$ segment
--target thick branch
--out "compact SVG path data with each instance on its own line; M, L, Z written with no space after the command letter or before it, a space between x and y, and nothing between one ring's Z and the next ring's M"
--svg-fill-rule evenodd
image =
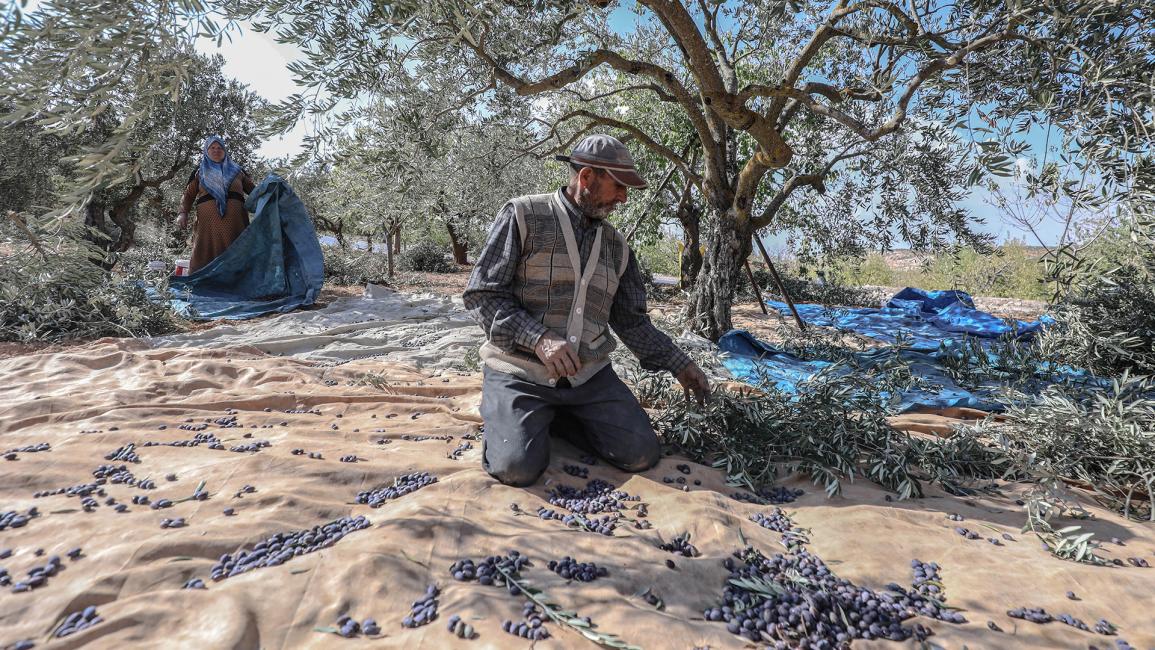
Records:
M127 195L115 203L108 211L108 215L120 230L117 240L111 245L110 250L120 252L127 250L134 243L135 225L128 218L129 211L136 203L147 189L157 187L175 177L186 162L183 147L178 149L173 165L158 176L147 179L140 178Z
M611 50L600 49L587 53L580 62L538 81L528 81L520 78L498 63L484 48L482 44L475 45L467 39L462 41L492 68L495 78L512 87L520 96L530 96L562 89L578 81L602 64L629 74L650 78L675 98L678 104L682 106L704 146L716 142L699 102L671 71L653 63L628 59Z
M710 95L726 92L725 84L716 65L711 51L698 29L697 23L686 7L676 0L639 0L639 4L647 7L653 12L682 52L686 65L697 81L700 90L701 100L709 109L703 116L708 132L698 131L703 147L705 176L720 193L725 185L727 125L734 125L711 104Z
M699 7L703 14L706 31L713 46L716 60L722 74L727 92L734 92L737 88L737 76L733 62L728 53L717 29L717 17L721 7L721 3L716 3L711 11L707 0L698 0Z
M795 190L805 187L812 187L821 194L825 193L824 181L835 165L842 161L861 156L867 153L868 149L861 149L857 151L850 151L855 145L851 144L837 155L831 158L818 172L811 174L798 175L791 177L767 205L760 216L752 221L752 225L755 232L770 224L777 212Z
M725 85L722 77L714 62L713 54L701 34L693 17L680 2L668 0L640 0L639 4L649 7L686 54L688 66L692 71L705 92L714 93L724 91Z

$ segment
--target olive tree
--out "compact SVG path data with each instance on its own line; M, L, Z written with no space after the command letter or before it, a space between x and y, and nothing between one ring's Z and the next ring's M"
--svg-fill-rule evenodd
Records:
M62 216L81 212L96 192L134 179L147 171L145 157L128 158L141 143L139 127L179 99L182 87L188 85L197 57L172 53L188 51L197 36L224 36L230 23L218 19L220 14L200 0L126 0L118 3L99 0L43 0L32 13L25 11L25 0L0 1L0 103L6 109L0 116L0 126L6 129L30 122L44 129L44 133L74 139L78 146L64 156L76 173L62 188L52 215Z
M499 207L512 197L529 192L546 191L546 173L538 163L516 154L528 147L528 133L485 116L461 114L453 105L439 104L440 91L417 82L402 95L374 103L351 114L349 122L355 126L352 137L338 138L331 155L335 167L341 167L341 173L360 177L360 182L374 189L374 195L382 197L373 214L389 218L391 240L398 242L402 228L426 237L439 230L447 235L456 263L467 264L469 247L478 243Z
M228 143L230 156L248 170L256 163L254 152L259 144L255 115L265 102L241 84L224 76L222 69L224 62L220 56L207 57L189 52L175 52L171 56L190 60L188 79L173 97L156 98L147 115L136 120L129 134L128 146L115 162L136 170L131 178L99 188L85 207L87 224L103 232L114 233L107 246L110 251L121 252L132 246L137 225L136 208L147 192L154 191L169 202L158 212L161 217L174 216L178 207L175 200L200 158L203 141L210 134L220 134ZM115 109L109 112L104 135L120 127L123 116ZM141 90L130 83L124 89L124 94L130 97ZM162 185L172 191L161 194ZM108 227L106 216L114 228Z

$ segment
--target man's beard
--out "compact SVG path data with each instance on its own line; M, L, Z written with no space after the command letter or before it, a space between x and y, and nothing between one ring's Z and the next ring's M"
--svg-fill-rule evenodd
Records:
M575 197L575 202L577 206L587 217L599 220L604 219L617 207L617 201L613 200L602 203L596 203L592 197L591 188L586 187L579 191Z

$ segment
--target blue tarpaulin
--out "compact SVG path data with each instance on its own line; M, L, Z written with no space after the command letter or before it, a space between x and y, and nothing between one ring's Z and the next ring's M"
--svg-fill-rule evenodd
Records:
M201 320L221 319L238 320L275 312L287 312L313 303L319 294L323 280L323 255L312 221L304 205L285 181L275 174L269 174L248 197L245 208L254 215L250 224L220 256L187 277L170 277L171 303L176 312L190 318Z
M928 352L938 350L944 340L960 339L963 335L984 340L994 340L1007 335L1027 339L1049 322L1047 315L1036 321L1015 321L1009 323L991 314L976 309L970 296L963 291L927 291L907 287L895 295L881 308L857 308L829 307L816 304L796 304L800 316L806 323L821 326L827 326L892 343L901 341L912 349ZM784 314L789 314L789 307L784 303L767 300L766 304Z
M798 392L800 384L822 372L838 376L856 372L866 372L899 362L907 365L915 380L900 394L886 395L893 411L902 412L917 408L969 407L989 411L1001 411L1005 406L1000 402L1003 385L992 379L970 388L961 387L946 370L942 361L963 354L963 347L970 341L977 341L986 349L999 338L1025 340L1051 321L1045 316L1038 321L1007 321L976 309L970 296L961 291L928 291L908 287L897 294L882 308L829 308L814 304L796 304L801 317L809 324L832 327L893 343L901 342L902 346L845 353L840 360L803 358L758 340L746 331L730 331L719 340L719 346L726 353L722 362L736 378L755 386L770 386L789 393ZM1034 391L1057 381L1083 383L1096 380L1077 370L1041 364L1025 389ZM787 304L767 301L768 305L789 314ZM993 361L998 361L993 353L988 353Z
M799 385L825 371L828 375L839 376L881 368L897 359L908 364L912 375L918 380L900 394L884 395L893 412L903 412L918 408L966 407L989 411L1000 411L1004 408L997 398L998 385L994 384L977 391L968 390L958 385L937 362L937 354L905 349L884 348L852 353L841 363L828 359L805 359L758 340L746 331L734 330L724 335L718 342L720 348L727 353L721 362L738 379L755 386L769 386L787 393L798 393Z

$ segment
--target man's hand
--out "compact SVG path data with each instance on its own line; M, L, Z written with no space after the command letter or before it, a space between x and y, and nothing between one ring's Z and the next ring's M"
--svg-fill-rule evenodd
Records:
M187 228L188 224L188 214L183 212L179 214L179 215L176 221L176 225L179 230L183 230Z
M581 367L581 363L576 353L566 342L563 338L552 332L546 332L539 339L534 349L536 355L548 369L552 377L558 378L576 375Z
M681 384L684 390L687 401L689 400L690 393L693 392L698 402L699 406L704 406L710 395L710 387L707 377L695 363L692 362L687 366L676 376L677 381Z

